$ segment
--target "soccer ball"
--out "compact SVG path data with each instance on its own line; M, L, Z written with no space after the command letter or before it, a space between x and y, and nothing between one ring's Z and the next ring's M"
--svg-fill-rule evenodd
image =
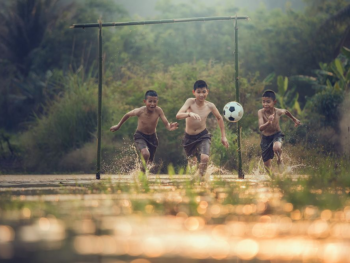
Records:
M237 122L243 117L244 111L242 105L235 101L231 101L226 104L223 109L223 115L226 120L230 122Z

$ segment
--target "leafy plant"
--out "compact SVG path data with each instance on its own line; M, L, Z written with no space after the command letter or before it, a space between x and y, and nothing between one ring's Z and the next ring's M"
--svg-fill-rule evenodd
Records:
M317 91L328 89L333 90L344 92L348 91L350 84L350 49L343 47L342 50L342 54L337 58L328 64L324 63L319 64L320 69L314 70L315 76L306 76L302 75L292 76L292 80L304 82L309 84Z
M298 100L299 96L298 92L296 92L296 88L294 86L292 89L288 89L288 77L278 76L277 79L278 93L276 94L276 98L282 108L290 108L294 110L300 115L301 111L300 105Z

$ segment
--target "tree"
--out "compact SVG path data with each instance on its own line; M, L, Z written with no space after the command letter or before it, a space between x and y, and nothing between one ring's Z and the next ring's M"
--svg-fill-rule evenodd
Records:
M3 84L0 88L0 110L5 113L0 116L0 127L7 129L16 129L19 123L26 121L35 114L40 114L42 110L42 105L46 103L62 90L52 89L50 83L53 70L58 68L66 72L72 69L77 70L83 68L89 71L96 59L97 41L96 35L82 36L85 32L72 30L68 27L75 22L92 22L100 18L111 19L126 15L125 10L114 3L106 0L96 1L88 0L81 2L70 0L13 0L13 1L0 1L0 80Z
M56 22L65 11L73 5L67 4L62 1L56 0L17 0L10 3L2 2L0 4L0 19L2 26L0 33L0 41L2 44L1 48L2 50L0 60L7 60L14 64L18 73L24 76L27 76L31 68L33 52L38 48L39 48L47 31L52 29Z

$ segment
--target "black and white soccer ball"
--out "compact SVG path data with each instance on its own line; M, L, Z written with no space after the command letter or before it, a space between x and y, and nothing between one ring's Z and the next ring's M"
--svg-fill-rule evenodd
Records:
M241 104L235 101L231 101L226 104L223 109L223 115L226 120L230 122L238 122L243 116L244 112L243 108Z

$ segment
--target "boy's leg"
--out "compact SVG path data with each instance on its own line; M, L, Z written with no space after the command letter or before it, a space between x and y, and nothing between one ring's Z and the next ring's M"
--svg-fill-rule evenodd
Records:
M207 169L209 159L209 155L205 154L201 154L200 158L199 171L201 176L205 176L204 175Z
M260 146L262 151L262 158L264 163L264 167L267 172L270 173L271 173L271 160L272 160L274 156L273 143L273 137L269 136L266 136L262 135Z
M148 143L148 148L150 156L147 164L148 169L150 173L156 173L156 166L153 165L154 158L156 153L157 147L153 145L149 144Z
M273 150L277 157L277 163L278 165L282 164L282 143L279 141L275 141L273 145Z
M187 168L189 173L192 174L197 170L198 157L197 159L198 151L197 146L194 144L193 144L189 146L184 146L184 149L186 153L187 159Z
M269 172L271 169L271 159L270 159L266 161L265 160L264 165L265 169Z
M139 152L140 152L141 156L140 155L141 161L141 167L140 167L142 172L145 172L145 167L147 164L150 158L150 153L147 146L147 142L142 138L139 138L135 140L135 145Z
M147 147L140 149L140 169L144 174L146 171L147 164L149 161L149 155L150 157L149 151Z
M200 154L201 152L200 158L199 171L201 176L204 176L205 172L206 172L209 160L210 149L211 141L210 139L206 139L202 141L200 145Z
M142 149L141 150L141 154L145 162L145 164L149 164L148 163L150 160L150 153L147 147Z

